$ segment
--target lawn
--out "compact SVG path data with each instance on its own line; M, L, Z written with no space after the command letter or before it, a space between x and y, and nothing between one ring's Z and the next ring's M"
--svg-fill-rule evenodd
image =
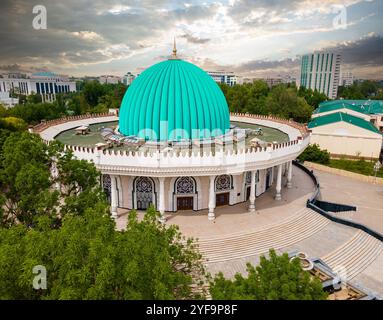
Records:
M375 162L372 162L363 160L359 160L353 161L355 160L335 159L331 159L329 164L327 164L328 166L353 172L369 176L375 176L374 167ZM383 178L383 165L378 172L376 177L380 177Z

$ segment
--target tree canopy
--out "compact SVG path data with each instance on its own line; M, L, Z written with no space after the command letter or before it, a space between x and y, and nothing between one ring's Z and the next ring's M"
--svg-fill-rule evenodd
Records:
M346 99L383 99L383 86L381 82L374 81L368 80L363 81L358 81L354 82L351 86L340 86L338 90L338 97Z
M58 211L62 215L68 212L72 214L84 212L86 206L93 207L98 201L104 201L98 179L99 175L93 164L82 160L74 159L72 152L63 150L63 146L58 142L54 142L49 145L44 144L39 136L25 132L8 133L3 130L0 134L1 149L0 156L0 191L5 202L3 215L0 224L6 225L16 223L23 223L29 226L33 225L39 216L46 215L57 218ZM55 177L52 173L56 167L59 172Z
M308 122L315 107L307 103L305 95L310 96L307 92L300 91L293 85L280 84L275 86L270 89L265 81L257 80L252 83L248 84L229 86L225 84L221 84L220 86L227 100L231 112L237 112L267 115L275 115L287 119L292 118L297 121L302 122ZM314 99L309 100L314 104Z
M151 208L140 222L133 210L129 215L126 231L116 231L114 220L110 217L107 206L100 204L92 208L87 208L83 215L69 215L65 217L60 228L52 228L48 217L40 217L35 228L29 229L23 225L12 226L11 228L0 228L0 299L176 299L197 299L205 297L201 286L205 273L192 240L184 242L176 226L166 227L160 223L155 210ZM33 268L38 265L45 266L47 273L47 288L37 290L32 287L34 277ZM202 289L199 291L193 289L193 284Z
M0 139L2 143L0 161L0 299L193 299L204 298L205 294L202 285L205 281L205 271L194 243L191 239L184 239L176 226L165 226L158 222L159 215L152 206L143 219L139 220L135 210L129 213L126 230L117 232L115 222L110 216L109 205L99 183L99 174L92 163L75 159L71 152L65 151L60 143L44 144L39 136L25 132L12 133L3 129L0 133ZM48 284L46 290L35 290L32 286L34 265L46 267Z
M248 277L245 277L238 273L233 280L224 278L222 273L217 274L211 283L210 292L213 299L226 300L321 300L326 299L327 295L323 290L319 279L313 277L306 271L302 270L299 259L290 260L287 253L278 256L274 250L270 250L268 258L261 256L259 265L255 267L248 263L247 265Z

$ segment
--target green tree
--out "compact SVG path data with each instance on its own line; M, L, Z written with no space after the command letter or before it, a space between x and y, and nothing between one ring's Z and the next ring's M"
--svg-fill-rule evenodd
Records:
M114 220L110 218L107 206L99 205L88 210L81 216L70 215L65 218L60 228L51 228L49 218L41 217L36 228L28 230L23 224L9 228L0 228L0 299L149 299L195 299L204 297L201 280L205 279L205 272L198 253L192 240L184 241L176 226L166 227L158 221L158 215L152 207L140 222L133 210L129 215L126 230L117 232ZM35 276L32 272L35 265L43 265L47 271L47 290L36 290L32 288L32 281ZM200 288L199 292L192 288L193 284Z
M294 259L291 261L288 257L287 253L278 256L274 250L269 250L269 258L261 256L260 263L257 267L247 264L248 277L243 277L240 273L236 274L234 280L225 279L222 273L218 274L211 283L210 290L213 299L236 300L319 300L326 299L327 295L323 290L319 279L313 277L306 271L302 270L299 259Z
M323 93L318 92L320 91L304 88L306 87L301 86L298 91L298 95L306 100L307 103L315 109L318 108L319 104L324 101L328 100L328 97Z
M27 123L22 119L14 117L6 117L4 118L0 118L0 128L6 129L12 131L22 131L26 129L27 129Z
M34 226L38 217L43 215L58 220L68 213L75 214L82 214L86 208L91 208L105 201L105 196L102 192L98 181L99 174L93 164L80 160L74 159L72 152L63 150L63 146L58 142L54 142L49 145L44 144L39 136L25 132L18 132L10 134L1 130L0 143L3 139L0 160L0 192L5 199L5 211L0 224L9 225L16 223L22 223L30 227ZM56 178L52 173L56 165L59 174Z
M82 93L86 101L91 107L95 107L99 102L99 98L105 94L106 92L105 87L97 81L93 80L95 81L90 81L86 82L83 88Z
M299 155L298 159L303 162L306 161L314 162L322 164L329 164L330 162L330 153L326 150L321 150L318 144L310 144L304 151L304 152Z

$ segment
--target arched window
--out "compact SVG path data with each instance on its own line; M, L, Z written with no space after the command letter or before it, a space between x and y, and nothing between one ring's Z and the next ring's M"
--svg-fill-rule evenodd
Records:
M153 196L154 187L153 182L150 178L146 177L139 177L135 179L135 186L136 204L136 208L140 210L146 210L153 202L154 201Z
M175 193L178 194L192 194L196 193L196 187L195 180L191 177L181 177L177 179L175 183Z
M221 175L217 177L215 183L215 190L218 191L222 191L231 190L232 188L232 176L230 175Z
M108 201L110 202L111 194L111 177L108 175L102 175L102 184L103 190L107 196Z
M140 177L136 179L136 192L142 192L149 193L153 192L153 185L151 180L147 177Z

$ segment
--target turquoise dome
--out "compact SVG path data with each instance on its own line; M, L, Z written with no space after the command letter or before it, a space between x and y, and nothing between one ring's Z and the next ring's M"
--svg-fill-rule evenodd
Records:
M123 98L119 115L119 129L121 133L128 136L133 135L147 140L164 141L175 141L183 139L205 139L221 135L227 132L230 126L229 111L225 97L217 84L206 72L194 65L185 61L177 59L170 59L154 65L138 76L129 87Z

